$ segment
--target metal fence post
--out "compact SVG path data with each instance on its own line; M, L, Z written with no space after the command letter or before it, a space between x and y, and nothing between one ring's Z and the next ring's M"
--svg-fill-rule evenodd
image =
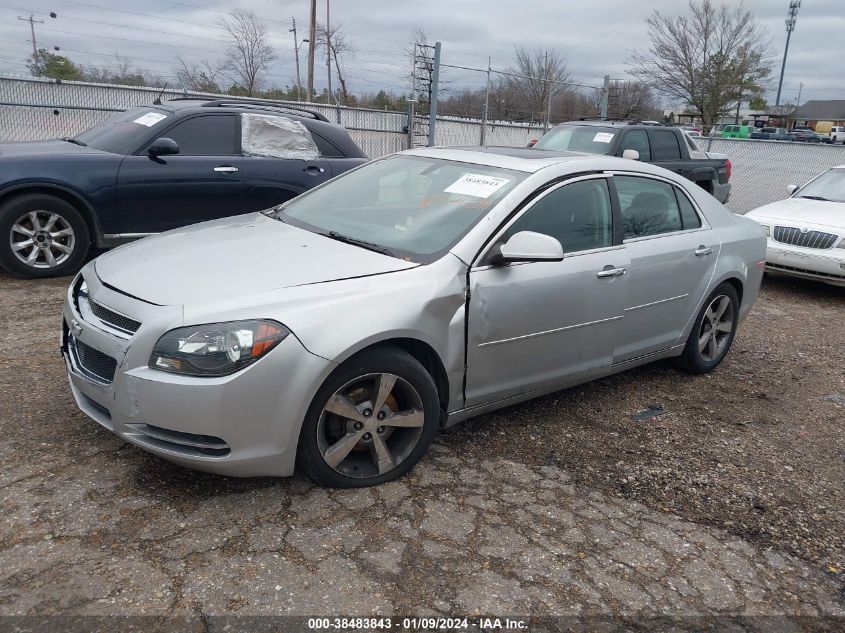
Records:
M415 100L409 98L408 103L407 135L408 133L407 145L408 149L414 149L414 108Z
M440 66L441 46L441 42L435 42L435 48L432 75L430 111L429 116L428 146L435 146L435 141L436 121L438 97L438 87Z
M488 120L489 99L490 93L491 60L492 58L488 56L488 66L486 78L486 88L482 122L480 138L480 146L486 146L486 128Z

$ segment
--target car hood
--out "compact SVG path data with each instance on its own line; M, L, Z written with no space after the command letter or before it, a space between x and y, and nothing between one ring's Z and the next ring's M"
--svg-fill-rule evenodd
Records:
M48 155L52 156L59 155L100 154L106 153L101 150L85 147L69 142L56 139L55 140L31 142L0 143L0 158L7 157L24 157L44 155Z
M96 275L106 284L120 291L151 303L162 305L199 304L219 299L221 295L232 296L264 292L277 289L380 274L412 268L419 264L399 259L340 242L284 223L259 213L254 213L200 224L149 237L106 253L95 261Z
M757 220L768 219L797 223L815 224L839 228L845 227L845 203L796 198L788 198L756 209L748 213L747 216Z

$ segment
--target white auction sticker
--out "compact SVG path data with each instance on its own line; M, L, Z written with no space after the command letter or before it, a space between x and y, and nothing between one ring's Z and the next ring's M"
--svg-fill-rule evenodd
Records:
M594 136L593 142L610 143L614 137L614 133L600 132Z
M469 173L464 175L443 191L446 193L451 193L465 195L482 198L487 198L511 181L508 179Z
M150 127L154 125L167 117L167 115L159 113L153 112L149 112L133 120L132 122L135 123Z

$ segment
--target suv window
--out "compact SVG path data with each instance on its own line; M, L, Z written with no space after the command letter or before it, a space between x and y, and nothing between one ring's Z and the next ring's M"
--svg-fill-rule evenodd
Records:
M669 160L678 160L682 157L676 134L672 131L666 130L652 130L651 137L654 161Z
M346 158L345 154L341 151L332 143L316 132L312 132L312 138L318 149L320 156L330 158Z
M642 177L616 176L614 180L621 210L625 239L647 236L682 230L683 226L681 216L673 186L667 183Z
M237 121L234 115L205 115L189 118L163 133L163 135L174 140L179 146L179 155L192 156L207 156L232 155L236 153L236 139Z
M302 122L285 117L271 115L244 113L241 115L242 127L242 148L245 155L290 159L311 160L316 159L320 154L310 132Z
M647 162L651 161L651 152L648 139L648 135L645 130L632 130L625 133L619 152L620 157L625 149L631 149L636 150L639 154L641 161Z
M565 252L570 253L612 245L612 217L610 196L606 179L600 178L570 183L551 192L537 202L508 229L505 239L520 231L533 231L551 236L559 240Z

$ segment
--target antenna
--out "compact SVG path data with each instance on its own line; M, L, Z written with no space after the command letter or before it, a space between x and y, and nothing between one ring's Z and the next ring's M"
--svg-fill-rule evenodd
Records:
M161 98L163 94L163 93L166 89L168 84L165 81L165 83L156 99L153 102L154 105L162 105Z

